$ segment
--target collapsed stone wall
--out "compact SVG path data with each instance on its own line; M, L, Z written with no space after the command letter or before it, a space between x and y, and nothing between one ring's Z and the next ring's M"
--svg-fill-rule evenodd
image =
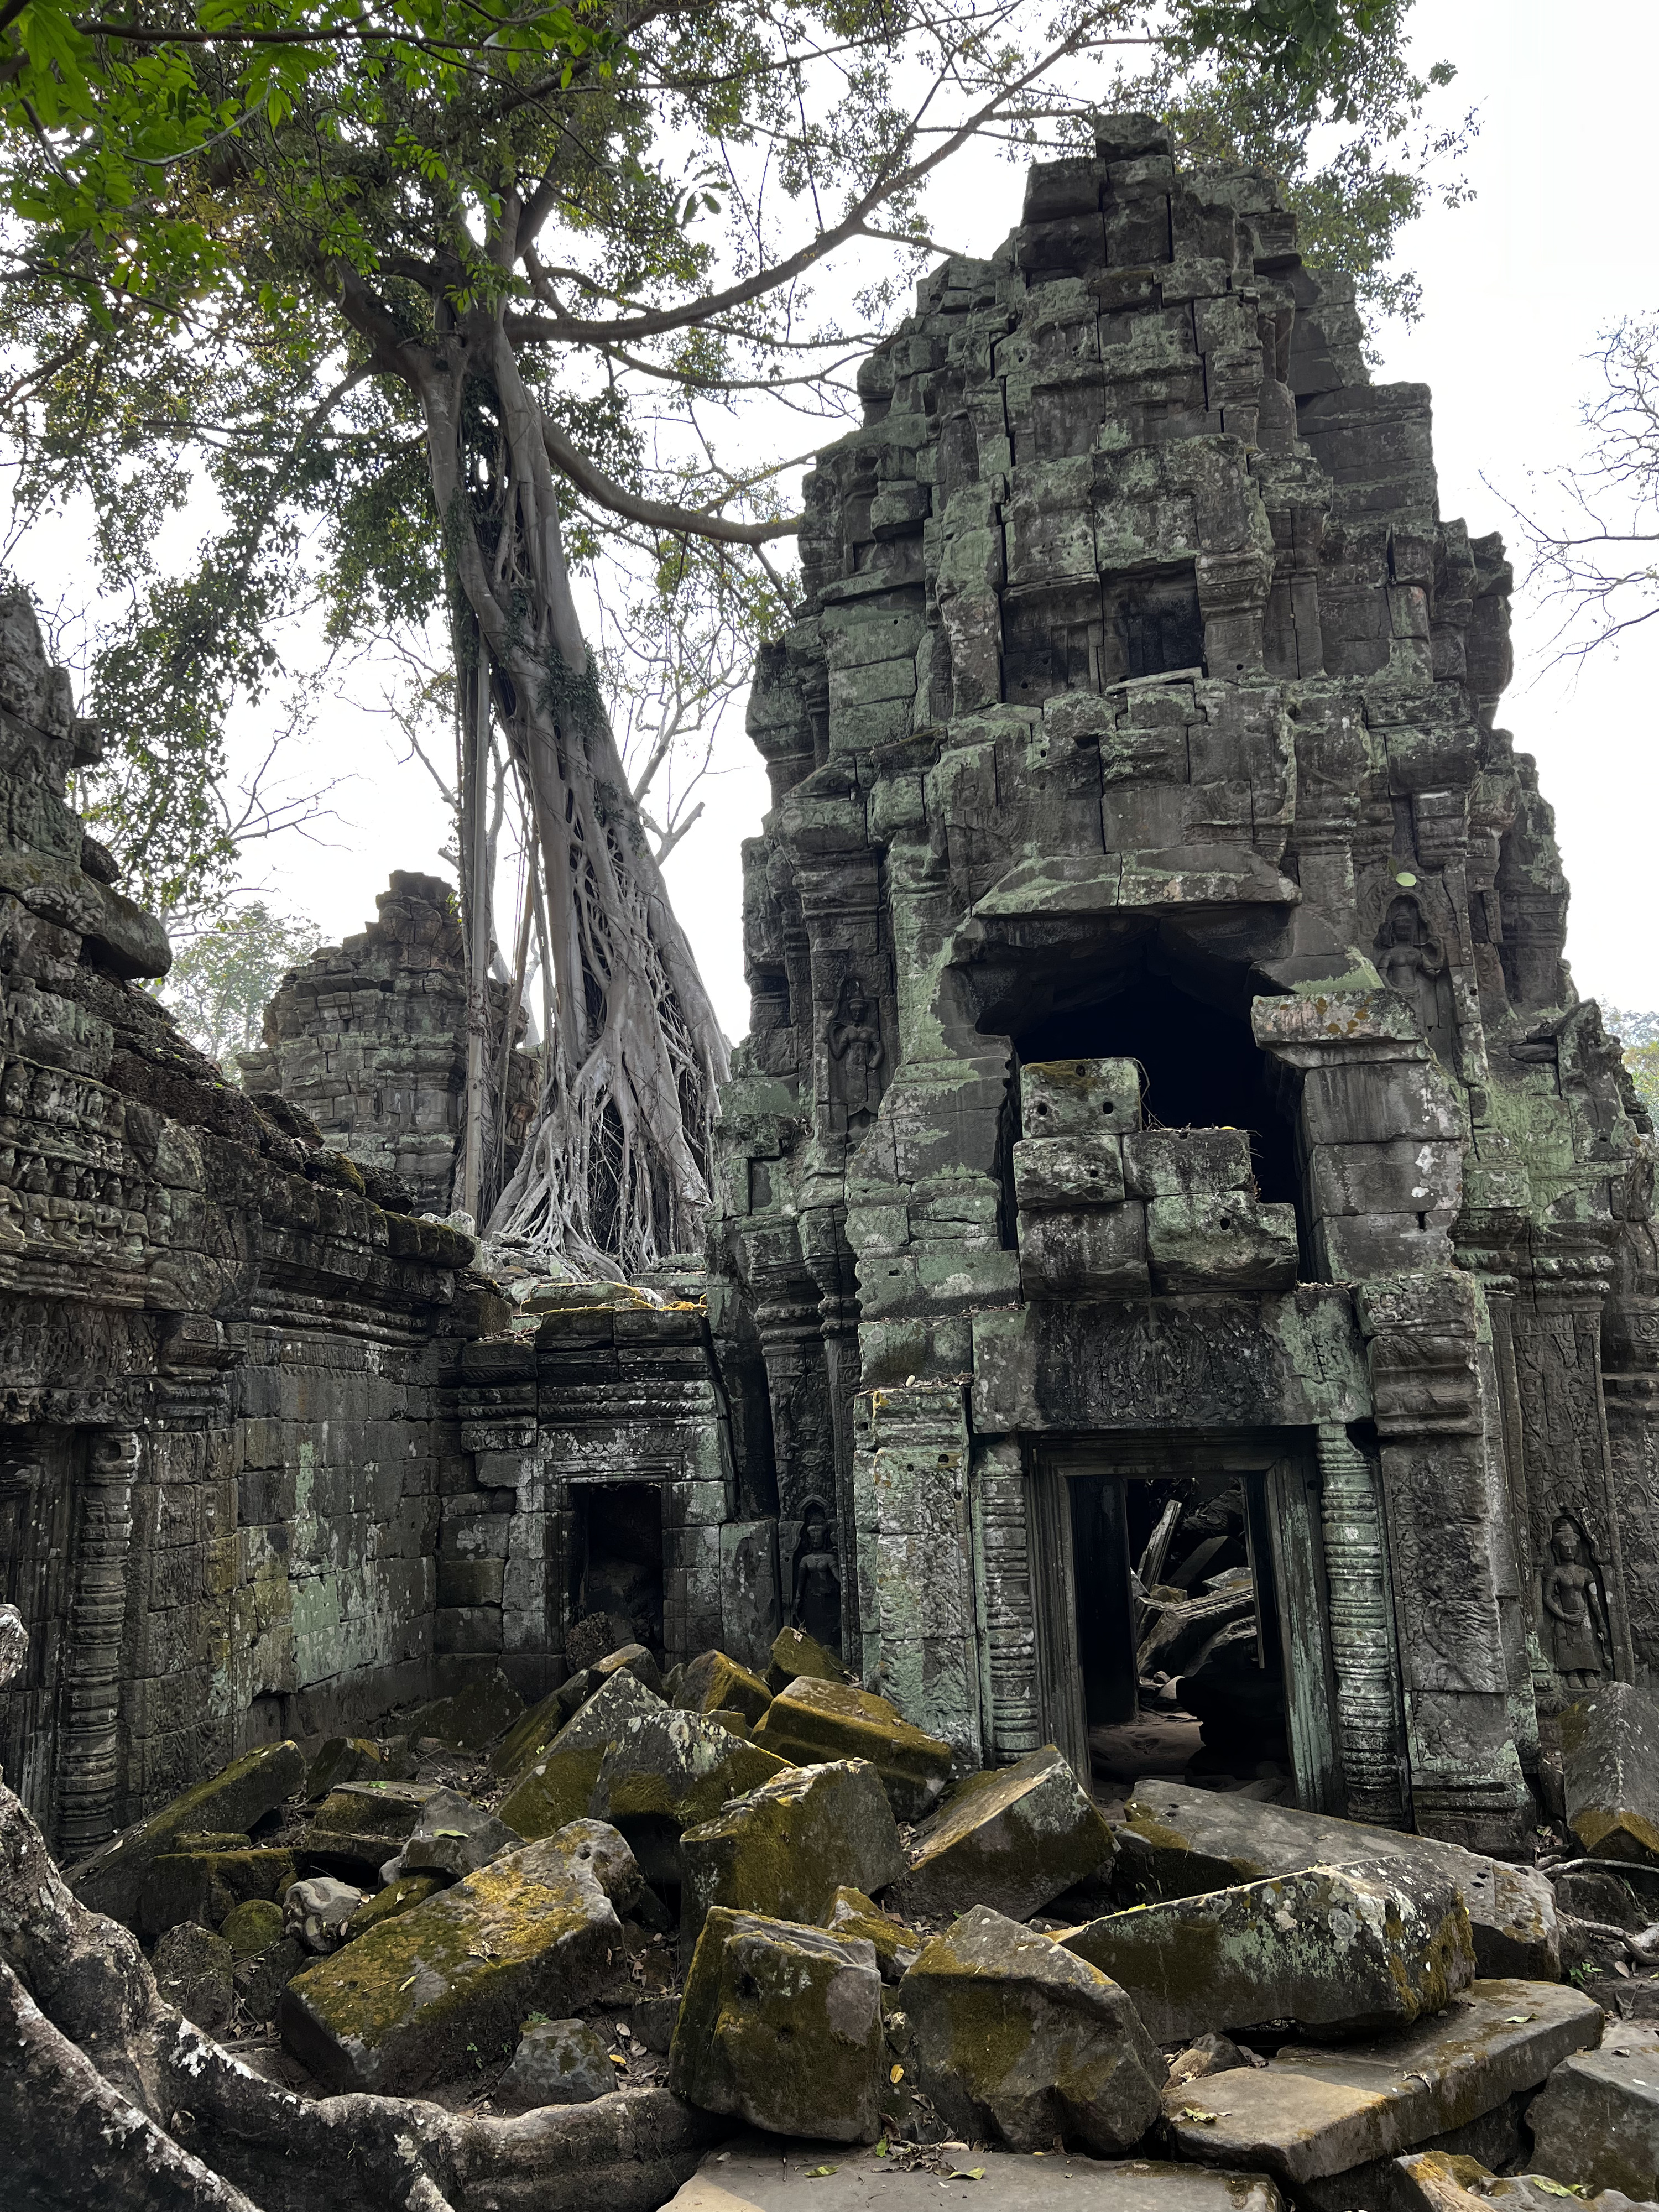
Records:
M377 917L362 934L319 951L286 978L266 1011L263 1046L239 1055L245 1087L254 1096L277 1094L303 1111L363 1170L408 1191L417 1210L446 1212L459 1201L454 1182L466 1115L467 989L465 941L453 890L439 878L398 870L376 900ZM526 1028L522 1012L514 1012L514 1047L504 1062L507 1095L495 1181L505 1182L518 1160L536 1098L536 1064L516 1046ZM495 1079L509 1012L509 987L493 977L488 985L490 1067Z
M0 1596L18 1605L31 1638L27 1669L0 1700L0 1765L66 1852L86 1847L252 1741L362 1717L430 1687L444 1670L434 1643L435 1529L441 1497L465 1480L453 1398L463 1344L506 1316L493 1290L469 1273L470 1240L374 1200L358 1169L297 1117L247 1098L189 1045L143 984L169 964L161 927L120 894L64 794L69 769L97 758L98 732L76 716L67 674L49 666L27 600L0 599L0 985L4 1022L0 1127Z
M715 1327L732 1384L769 1411L785 1561L829 1521L846 1655L970 1759L1056 1740L1085 1761L1067 1486L1083 1465L1136 1480L1183 1452L1243 1471L1269 1500L1293 1662L1290 1718L1303 1799L1502 1847L1528 1825L1542 1715L1598 1679L1651 1680L1659 1632L1655 1269L1647 1121L1562 958L1567 890L1534 764L1495 720L1510 668L1504 549L1438 514L1426 388L1369 382L1350 292L1301 264L1292 219L1255 172L1179 173L1155 125L1104 121L1095 155L1034 168L1020 228L988 262L952 258L919 286L916 311L860 371L866 420L806 480L804 616L760 657L749 721L771 777L773 808L745 852L745 945L754 1023L723 1097Z

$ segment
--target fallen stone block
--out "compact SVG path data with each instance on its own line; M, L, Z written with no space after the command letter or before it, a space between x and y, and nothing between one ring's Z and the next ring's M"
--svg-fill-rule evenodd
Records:
M588 1806L592 1816L615 1825L628 1839L647 1881L678 1886L681 1881L679 1841L683 1830L712 1819L726 1803L790 1770L789 1762L737 1736L702 1714L665 1709L627 1722L605 1753Z
M486 1770L495 1778L514 1779L536 1758L547 1750L590 1693L587 1672L585 1668L525 1712L489 1753Z
M699 1654L684 1668L673 1702L683 1709L708 1714L717 1710L739 1712L752 1723L759 1720L771 1701L772 1693L760 1676L718 1650Z
M1616 2190L1638 2199L1659 2197L1659 2034L1608 2022L1600 2047L1567 2057L1558 2066L1526 2115L1533 2134L1533 2166L1559 2183L1594 2191Z
M612 2064L607 2043L589 2026L580 2020L536 2021L526 2027L512 2062L498 2084L497 2096L507 2104L527 2106L588 2102L616 2088L617 2069Z
M836 2142L870 2142L878 2135L884 2051L880 1977L871 1943L837 1937L819 1928L716 1906L707 1917L698 1940L669 2057L669 2087L705 2111L737 2115L775 2134L812 2136Z
M426 1804L444 1793L438 1784L374 1782L345 1784L332 1790L318 1809L305 1838L301 1855L309 1862L318 1862L339 1877L377 1888L381 1869L418 1826Z
M312 1759L307 1773L303 1793L308 1802L319 1802L335 1787L344 1782L396 1778L390 1771L390 1764L378 1745L368 1739L334 1736L326 1740Z
M162 1853L153 1861L140 1889L137 1915L140 1934L150 1938L187 1919L216 1929L236 1906L251 1899L275 1900L295 1878L296 1867L291 1850L248 1847L231 1850L195 1850Z
M233 1968L233 1981L237 1998L250 2018L263 2024L270 2021L276 2013L284 1990L295 1973L311 1962L312 1955L298 1940L284 1937L252 1957L236 1960Z
M871 1893L896 1880L906 1863L893 1813L875 1768L864 1760L845 1760L789 1770L730 1803L713 1820L685 1831L681 1837L681 1949L689 1957L708 1910L723 1905L784 1920L823 1924L843 1884Z
M349 1938L363 1934L381 1921L393 1917L422 1902L447 1886L443 1877L436 1874L404 1875L374 1895L353 1915L345 1932Z
M898 1819L915 1821L927 1813L942 1795L952 1763L951 1746L908 1724L890 1702L852 1686L811 1678L795 1680L778 1692L754 1731L754 1742L796 1764L854 1759L866 1759L876 1769Z
M1456 1882L1469 1915L1478 1974L1553 1978L1561 1972L1559 1925L1551 1884L1534 1869L1490 1859L1455 1844L1279 1805L1270 1805L1154 1778L1142 1778L1128 1802L1126 1823L1115 1828L1115 1887L1120 1894L1148 1902L1214 1889L1315 1866L1335 1867L1399 1858L1447 1874Z
M928 1916L953 1916L981 1903L1014 1919L1023 1919L1109 1863L1114 1850L1110 1830L1058 1748L1050 1745L1006 1767L969 1776L951 1790L942 1805L916 1828L907 1870L895 1887L895 1900L902 1911Z
M585 1700L555 1738L550 1747L523 1770L514 1787L498 1808L500 1818L518 1833L533 1838L552 1833L570 1820L585 1816L608 1748L621 1737L626 1722L665 1711L664 1701L625 1670L608 1676L599 1690Z
M971 2138L994 2136L1016 2150L1047 2150L1062 2140L1103 2157L1131 2148L1159 2116L1164 2064L1126 1993L1099 1971L1051 1940L981 1905L926 1945L900 1984L899 2001L908 2023L921 2087L952 2133Z
M459 1880L529 1838L453 1790L444 1790L428 1802L396 1862L398 1874L436 1873Z
M428 1737L460 1750L481 1751L507 1730L523 1713L525 1703L498 1668L493 1668L449 1695L423 1705L408 1717L406 1726L411 1738Z
M882 1910L867 1895L854 1887L839 1887L825 1923L830 1932L844 1938L860 1938L872 1942L884 1981L896 1983L920 1954L924 1938Z
M665 1693L661 1674L652 1655L644 1645L631 1641L612 1650L592 1663L587 1670L589 1695L593 1694L616 1674L626 1673L660 1699Z
M1176 2085L1205 2078L1211 2075L1255 2063L1254 2059L1225 2035L1212 2032L1199 2037L1170 2063L1167 2085Z
M1441 2151L1427 2151L1393 2161L1392 2186L1377 2192L1378 2212L1479 2212L1496 2202L1507 2212L1562 2212L1562 2186L1549 2176L1531 2173L1495 2174L1475 2159ZM1638 2212L1638 2203L1617 2190L1577 2198L1593 2212Z
M1562 1984L1519 1980L1476 1980L1444 2013L1371 2043L1339 2047L1286 2045L1265 2068L1240 2069L1165 2090L1163 2100L1167 2135L1182 2156L1206 2164L1257 2167L1291 2183L1310 2182L1404 2152L1468 2124L1544 2081L1563 2059L1598 2041L1603 2016L1593 2000Z
M623 1948L617 1907L638 1895L639 1873L620 1836L585 1821L507 1856L410 1910L380 1923L295 1978L283 1995L277 2014L284 2046L330 2087L408 2093L467 2069L471 2053L487 2061L514 2051L525 2015L536 2009L560 2018L573 2014L603 1984Z
M217 2034L228 2023L232 2008L234 1958L229 1942L193 1922L184 1922L165 1932L156 1944L152 1964L159 1994L207 2035Z
M1283 2021L1334 2033L1373 2033L1439 2012L1474 1978L1473 1945L1466 1909L1450 1878L1395 1860L1373 1868L1315 1869L1105 1916L1058 1939L1126 1989L1154 2041L1163 2044L1209 2032Z
M344 1939L346 1925L366 1902L363 1891L332 1877L320 1876L294 1883L286 1893L283 1908L285 1932L316 1955L335 1952Z
M1566 1709L1559 1718L1567 1822L1588 1856L1659 1865L1659 1705L1651 1693L1624 1682L1610 1682Z
M1282 2198L1266 2176L1222 2172L1150 2160L1105 2160L1055 2152L1041 2160L1006 2151L954 2148L908 2167L874 2150L743 2136L706 2154L699 2170L664 2207L664 2212L935 2212L940 2205L988 2208L988 2212L1054 2212L1057 2203L1070 2212L1282 2212ZM950 2187L952 2170L964 2178Z
M766 1684L774 1696L798 1679L815 1679L849 1685L854 1680L837 1655L799 1628L786 1626L773 1641Z
M66 1879L83 1905L130 1923L136 1918L140 1890L150 1867L179 1837L215 1829L245 1837L256 1821L295 1794L304 1784L307 1763L296 1743L287 1741L262 1747L243 1755L213 1778L181 1794L148 1821L127 1831L67 1871Z

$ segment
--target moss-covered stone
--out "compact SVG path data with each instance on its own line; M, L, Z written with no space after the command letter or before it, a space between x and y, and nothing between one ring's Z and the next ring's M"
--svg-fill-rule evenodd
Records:
M674 1705L688 1711L708 1714L719 1710L738 1712L752 1723L759 1720L771 1702L772 1693L760 1676L717 1649L700 1654L681 1668L673 1698Z
M439 1874L404 1875L368 1899L352 1915L344 1932L352 1939L362 1935L380 1923L396 1917L436 1894L448 1885Z
M719 1905L787 1920L824 1923L841 1886L848 1883L867 1893L881 1889L902 1871L905 1861L892 1811L875 1768L861 1759L821 1764L787 1771L731 1802L712 1820L682 1833L680 1846L682 1871L681 1953L689 1957L708 1911Z
M1473 1944L1466 1908L1450 1879L1397 1861L1337 1870L1322 1868L1106 1916L1060 1938L1065 1947L1111 1976L1128 1992L1151 2035L1159 2043L1286 2019L1322 2033L1371 2033L1440 2011L1474 1978Z
M1609 1682L1563 1711L1559 1723L1568 1822L1586 1855L1659 1865L1659 1700L1650 1692L1626 1683Z
M590 1695L616 1674L627 1673L655 1696L663 1697L664 1685L655 1662L648 1650L636 1642L621 1646L592 1663L587 1670Z
M489 1753L488 1771L497 1778L514 1779L548 1748L590 1693L586 1670L580 1671L525 1712Z
M284 1926L283 1909L272 1899L255 1898L236 1905L225 1917L217 1932L229 1947L234 1959L240 1961L259 1954L282 1940Z
M628 1838L648 1881L680 1882L678 1842L684 1830L711 1819L728 1802L789 1770L789 1764L697 1713L666 1709L626 1723L619 1737L605 1752L587 1808L594 1817L612 1822Z
M295 1743L287 1741L252 1750L206 1781L181 1794L142 1826L128 1831L69 1871L68 1880L78 1898L90 1909L131 1923L136 1918L139 1893L149 1868L178 1838L195 1832L218 1830L245 1835L253 1824L302 1787L306 1774L306 1759Z
M507 1855L447 1890L380 1924L297 1976L284 1993L278 2015L284 2045L329 2087L406 2093L461 2072L475 2057L486 2062L511 2054L526 2013L569 2015L594 1995L623 1954L622 1928L608 1891L626 1894L626 1875L639 1878L620 1837L607 1849L596 1849L590 1823Z
M361 1878L377 1884L380 1866L397 1855L404 1841L416 1831L426 1805L441 1794L441 1785L373 1782L345 1784L331 1791L315 1814L305 1840L305 1855L346 1879Z
M854 1680L837 1656L799 1628L787 1626L775 1638L765 1685L774 1695L798 1679L817 1679L846 1685Z
M234 1908L249 1899L277 1899L296 1875L294 1853L282 1849L246 1847L229 1850L194 1850L163 1853L154 1861L145 1877L137 1904L140 1932L149 1938L187 1920L216 1930Z
M1009 1766L971 1775L954 1786L941 1806L915 1831L908 1871L895 1887L902 1909L928 1916L953 1916L981 1903L1020 1920L1108 1865L1114 1853L1110 1830L1058 1748L1049 1745Z
M162 1998L207 2034L218 2034L229 2020L233 1996L233 1956L230 1945L219 1936L192 1922L185 1922L166 1931L156 1945L152 1963L157 1987Z
M879 2131L883 2047L880 1979L872 1945L863 1940L842 1940L818 1928L717 1907L707 1918L698 1941L670 2052L669 2087L706 2111L734 2114L772 2133L837 2142L872 2142Z
M571 1821L586 1816L608 1747L601 1744L547 1752L531 1765L501 1803L500 1814L504 1825L530 1840L550 1836Z
M1130 2149L1159 2116L1164 2064L1126 1993L1105 1975L1048 1939L985 1907L976 1907L925 1947L899 1986L921 2086L953 2134L998 2137L1017 2150L1049 2149L1060 2139L1105 2157Z
M427 1736L463 1750L482 1750L503 1734L523 1713L525 1703L498 1668L490 1669L453 1693L421 1707L408 1718L408 1731L415 1738Z
M850 1685L815 1678L800 1678L779 1691L755 1731L754 1741L797 1764L851 1759L867 1760L878 1772L897 1818L909 1821L921 1818L941 1796L952 1765L951 1746L910 1725L890 1702Z
M510 2065L498 2085L498 2098L509 2106L530 2107L589 2102L617 2087L617 2070L612 2064L608 2045L594 2029L580 2020L538 2021L526 2027Z
M918 1956L924 1939L880 1908L865 1893L853 1887L838 1887L825 1923L830 1932L842 1937L870 1941L884 1981L897 1982Z

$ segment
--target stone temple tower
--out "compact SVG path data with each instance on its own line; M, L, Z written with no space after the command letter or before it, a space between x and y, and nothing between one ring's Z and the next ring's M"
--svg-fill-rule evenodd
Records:
M1157 125L1121 116L1100 123L1096 154L1035 168L1020 227L989 261L948 261L859 375L866 419L808 478L803 616L761 659L750 719L774 802L744 860L752 1029L725 1096L712 1319L750 1497L775 1490L782 1603L839 1632L847 1662L975 1757L1011 1758L1052 1739L1086 1762L1089 1729L1133 1713L1146 1500L1236 1499L1259 1601L1253 1664L1274 1687L1301 1801L1502 1850L1528 1821L1551 1715L1595 1680L1652 1680L1659 1663L1659 1343L1648 1128L1595 1006L1578 1000L1562 957L1568 893L1533 764L1494 720L1510 667L1503 547L1438 514L1426 389L1369 381L1349 290L1302 265L1292 219L1255 173L1179 173Z

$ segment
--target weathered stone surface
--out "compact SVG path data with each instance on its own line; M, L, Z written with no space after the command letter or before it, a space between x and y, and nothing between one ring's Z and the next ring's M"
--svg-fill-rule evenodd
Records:
M568 1822L586 1816L608 1748L619 1739L628 1721L663 1712L665 1701L626 1668L613 1671L582 1704L554 1738L550 1748L521 1769L517 1783L498 1809L501 1821L519 1833L531 1838L550 1834Z
M1379 2212L1480 2212L1480 2207L1497 2202L1508 2212L1560 2212L1563 2186L1547 2174L1493 2172L1474 2158L1437 2149L1405 2156L1376 2171L1382 2184L1373 2193ZM1620 2191L1605 2191L1579 2199L1596 2212L1637 2212L1638 2202Z
M670 2055L669 2086L705 2110L737 2115L777 2135L816 2135L836 2142L871 2142L879 2132L883 2054L881 1983L872 1946L866 1941L836 1937L821 1928L718 1906L707 1914L696 1945Z
M290 1983L279 2011L284 2045L330 2087L410 2092L464 2068L470 2044L487 2059L513 2050L523 2016L534 2008L563 2018L600 1988L622 1944L613 1897L637 1893L638 1873L619 1836L595 1839L596 1823L577 1826L520 1849L408 1911L382 1922Z
M397 1856L402 1845L418 1826L425 1806L443 1793L436 1784L349 1782L332 1790L316 1812L304 1842L307 1858L320 1862L339 1875L378 1885L380 1868Z
M143 1825L122 1835L68 1872L70 1883L83 1905L129 1923L136 1917L140 1891L152 1865L174 1839L189 1833L216 1829L242 1833L302 1786L306 1773L305 1758L295 1743L286 1741L259 1747L243 1755L208 1780L184 1791Z
M862 1759L812 1765L787 1771L728 1804L715 1818L682 1833L681 1942L688 1955L708 1910L723 1905L787 1920L823 1923L844 1883L868 1893L880 1890L897 1877L906 1863L890 1804L874 1767Z
M415 1827L396 1859L399 1874L438 1873L456 1880L474 1871L528 1838L453 1790L444 1790L424 1803Z
M770 1703L772 1693L760 1676L720 1650L710 1650L692 1659L684 1671L673 1700L677 1705L691 1711L708 1713L718 1710L738 1711L752 1723L759 1720Z
M589 1694L593 1694L616 1674L627 1674L659 1699L664 1693L660 1673L650 1651L638 1642L628 1642L600 1656L586 1669Z
M311 1962L313 1955L298 1939L285 1937L250 1957L237 1960L232 1971L236 1997L251 2019L264 2025L274 2018L284 1990L295 1973Z
M919 1826L912 1840L908 1869L896 1886L895 1898L903 1910L928 1916L954 1915L980 1903L1016 1919L1024 1919L1071 1887L1100 1872L1114 1855L1110 1830L1057 1748L1049 1745L1013 1765L969 1777L951 1789L942 1805Z
M785 1626L772 1643L767 1686L774 1695L800 1678L848 1683L853 1679L837 1656L798 1626Z
M801 1677L779 1691L754 1731L754 1741L764 1748L798 1764L854 1759L873 1765L899 1819L917 1820L939 1800L951 1771L952 1755L950 1745L910 1725L890 1702L854 1687L823 1680Z
M158 1989L163 1998L209 2035L218 2034L228 2021L232 2006L234 1954L228 1941L192 1922L184 1922L163 1933L157 1943L152 1962Z
M939 2162L964 2177L942 2190L941 2174L924 2166L902 2171L874 2150L742 2136L706 2156L700 2170L670 2201L664 2212L863 2212L878 2203L888 2212L923 2212L957 2199L983 2203L994 2212L1052 2212L1056 2201L1079 2212L1282 2212L1279 2191L1266 2176L1218 2172L1154 2160L1105 2160L1056 2152L1042 2160L1002 2150L946 2151Z
M1109 1975L1128 1992L1154 2041L1166 2043L1210 2031L1285 2021L1328 2033L1376 2033L1440 2011L1474 1978L1474 1959L1467 1912L1452 1881L1395 1859L1372 1867L1321 1868L1109 1915L1063 1936L1064 1945Z
M582 1670L524 1712L490 1751L487 1770L495 1778L514 1778L548 1747L589 1694L587 1670Z
M234 1960L240 1961L255 1956L282 1941L285 1923L283 1906L271 1899L252 1899L235 1906L224 1918L218 1932L230 1948Z
M1163 2064L1127 1995L1103 1973L1048 1939L983 1906L975 1908L925 1947L899 1986L922 2087L953 2132L969 2136L994 2136L1018 2150L1048 2149L1061 2139L1103 2156L1131 2148L1158 2118Z
M526 2027L511 2063L498 2084L498 2096L511 2106L583 2103L610 2093L618 2085L606 2043L593 2028L578 2019L538 2021Z
M1517 2093L1542 2083L1564 2057L1598 2043L1603 2015L1592 1999L1561 1984L1516 1980L1478 1980L1443 2014L1371 2044L1340 2048L1285 2045L1266 2067L1218 2074L1196 2087L1166 2089L1163 2099L1169 2136L1182 2156L1207 2164L1258 2167L1290 2182L1313 2181L1378 2159L1389 2158L1472 2121Z
M157 1856L145 1876L139 1896L137 1918L140 1933L153 1936L184 1920L192 1919L207 1928L216 1929L234 1906L252 1899L276 1899L295 1876L295 1855L286 1850L250 1847L246 1849L169 1851Z
M669 1709L628 1721L605 1754L588 1806L594 1817L613 1823L628 1838L648 1881L679 1882L679 1838L684 1830L714 1818L728 1802L789 1771L790 1762L737 1736L702 1714Z
M1615 2190L1638 2200L1659 2197L1659 2034L1610 2021L1599 2049L1587 2049L1564 2060L1551 2075L1542 2094L1529 2106L1526 2118L1533 2133L1533 2167L1558 2182L1593 2191Z
M1609 1682L1562 1712L1559 1723L1568 1821L1587 1855L1659 1865L1659 1705L1651 1693L1625 1682Z
M418 1708L408 1718L408 1731L412 1737L428 1736L464 1750L482 1750L504 1734L524 1713L524 1701L496 1668L479 1676L453 1693Z
M283 1906L285 1932L300 1942L313 1954L326 1954L335 1951L344 1939L347 1925L366 1901L363 1891L331 1876L315 1876L293 1884L285 1893Z
M883 1979L896 1984L919 1954L924 1938L879 1908L866 1894L853 1887L837 1887L825 1924L831 1933L847 1938L860 1938L871 1942Z
M368 1739L336 1735L326 1740L308 1764L303 1793L309 1802L320 1801L337 1785L345 1782L393 1778L387 1759L378 1745Z
M352 1938L362 1934L382 1920L393 1918L441 1891L448 1883L438 1874L403 1875L371 1897L352 1916L346 1932Z
M1507 1864L1443 1842L1282 1806L1263 1804L1158 1778L1142 1778L1129 1800L1125 1824L1117 1829L1116 1881L1147 1900L1190 1894L1318 1865L1334 1867L1396 1859L1444 1874L1455 1882L1469 1915L1478 1973L1551 1978L1560 1972L1560 1938L1552 1886L1529 1868Z

